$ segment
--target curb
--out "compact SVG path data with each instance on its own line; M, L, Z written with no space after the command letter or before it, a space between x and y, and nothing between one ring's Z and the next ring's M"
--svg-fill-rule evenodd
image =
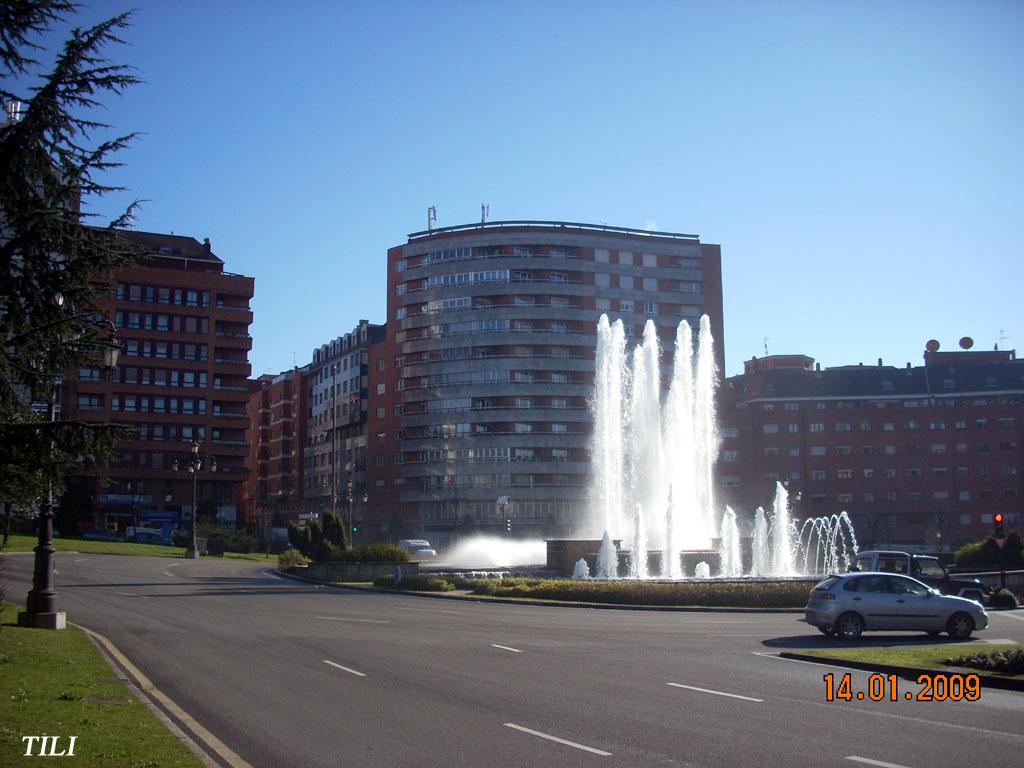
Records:
M983 673L978 670L965 668L943 669L909 667L827 657L791 652L779 652L778 657L830 666L885 673L893 673L908 679L916 679L919 675L956 674L977 674L982 687L1015 691L1024 691L1024 679L1005 678Z
M770 614L803 614L804 608L713 607L709 606L677 606L633 605L550 600L526 598L509 598L429 592L423 592L322 581L277 570L278 574L283 577L334 588L383 594L398 594L425 598L488 604L494 603L543 607L612 610L670 612L711 613Z
M123 676L128 684L132 686L146 705L157 715L158 719L206 765L212 768L227 766L231 768L253 768L253 766L232 750L159 689L105 636L82 625L72 624L83 632L100 650L105 659L119 677Z

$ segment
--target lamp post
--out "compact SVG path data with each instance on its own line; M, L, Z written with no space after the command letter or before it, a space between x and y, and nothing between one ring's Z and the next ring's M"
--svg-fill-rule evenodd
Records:
M186 558L196 560L199 556L197 542L197 504L198 474L206 457L199 453L200 445L199 440L193 440L186 470L192 475L191 537L191 541L186 551ZM210 457L210 471L215 473L217 469L216 457ZM174 459L172 465L172 470L177 471L181 468L178 459Z
M48 471L46 498L41 512L38 535L38 543L34 550L33 588L26 597L26 610L18 615L18 625L38 628L63 629L66 625L66 613L57 611L57 593L54 587L54 555L56 551L53 542L54 494L52 474L54 467ZM113 329L113 324L107 321L111 334L108 342L92 342L102 352L103 366L109 377L116 368L120 351L120 344ZM51 427L57 422L57 404L59 397L60 377L53 373L48 400L48 421L51 425L50 450L51 458L57 450ZM62 304L63 300L58 296L57 304Z
M506 495L498 496L497 504L500 509L504 532L507 536L511 531L511 520L507 515L507 508L510 502L510 498Z

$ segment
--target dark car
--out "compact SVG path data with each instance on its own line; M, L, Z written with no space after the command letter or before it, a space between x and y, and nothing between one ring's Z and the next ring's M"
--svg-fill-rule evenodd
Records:
M950 575L942 564L936 557L889 550L871 550L859 552L850 571L875 571L907 575L946 595L952 595L974 600L983 604L991 590L979 579L957 578Z

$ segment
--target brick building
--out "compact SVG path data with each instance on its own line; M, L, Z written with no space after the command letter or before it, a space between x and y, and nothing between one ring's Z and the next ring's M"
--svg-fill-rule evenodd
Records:
M991 533L993 514L1003 511L1010 526L1018 526L1024 509L1024 362L1009 351L927 352L923 366L852 365L821 370L809 356L773 356L747 361L744 374L727 379L721 393L722 448L717 469L724 500L749 519L757 505L769 506L776 480L786 482L796 502L794 515L803 518L847 511L853 519L861 546L904 545L941 551Z
M236 486L246 479L245 465L250 336L254 279L224 271L224 262L213 253L208 239L201 243L190 237L125 230L123 236L146 251L149 256L115 274L116 294L97 303L115 324L122 349L118 368L110 380L98 368L82 368L63 390L67 419L108 421L132 427L134 436L118 445L118 460L105 471L110 481L103 486L92 480L98 525L119 531L134 521L181 523L192 512L192 481L184 466L194 440L208 460L198 474L198 501L214 506L225 521L235 519Z
M366 468L369 371L369 348L384 337L384 327L361 319L353 330L314 350L312 360L304 369L305 401L302 416L304 423L303 449L301 460L303 476L301 483L304 512L318 514L333 511L356 522L365 519L367 484Z
M666 350L671 350L678 322L708 313L718 345L719 367L723 358L722 293L719 246L700 243L696 236L573 223L517 221L467 225L411 234L407 242L388 251L388 318L386 339L370 349L369 512L377 532L420 534L441 546L469 530L496 531L503 526L495 500L507 494L516 535L564 535L582 512L587 490L595 330L600 313L624 320L628 337L639 338L645 320L653 319Z
M297 519L303 510L304 472L302 454L306 441L307 386L308 373L305 369L295 368L276 375L266 374L254 380L248 404L249 426L247 433L248 454L247 461L248 478L242 503L243 517L250 530L266 533L270 525L283 526L290 520Z

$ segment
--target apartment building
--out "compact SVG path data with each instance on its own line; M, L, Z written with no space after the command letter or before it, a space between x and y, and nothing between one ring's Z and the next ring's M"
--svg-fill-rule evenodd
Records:
M1003 512L1010 527L1019 526L1024 506L1024 363L1011 351L926 352L923 365L900 367L861 364L822 369L810 357L778 355L746 361L744 374L729 378L721 393L722 448L717 469L723 497L742 517L751 518L756 506L769 506L777 480L788 484L797 518L848 513L853 520L861 546L906 546L943 551L991 533L994 513Z
M304 429L301 463L303 510L310 515L333 511L354 524L365 519L367 484L367 427L369 400L369 348L384 337L385 327L361 319L353 330L313 350L312 360L304 369L305 400L303 413Z
M254 278L226 272L224 262L212 252L210 241L180 235L127 231L122 236L146 251L146 256L115 274L116 292L98 304L115 324L122 349L117 370L109 379L100 369L84 367L63 389L66 418L114 422L131 428L133 436L119 444L117 461L106 470L108 482L92 481L98 525L117 532L133 522L167 522L177 525L192 518L193 484L187 469L194 442L205 460L199 472L197 500L229 522L235 520L237 486L245 481L247 414L251 311L249 304L254 292Z
M587 491L596 321L602 313L624 321L628 338L639 339L645 321L654 320L669 364L677 323L709 314L718 346L719 368L723 360L722 290L719 246L700 243L698 236L565 222L511 221L474 224L414 233L388 252L388 320L385 340L370 349L369 514L377 530L421 535L440 546L468 531L503 532L509 519L514 535L565 535L583 512Z

